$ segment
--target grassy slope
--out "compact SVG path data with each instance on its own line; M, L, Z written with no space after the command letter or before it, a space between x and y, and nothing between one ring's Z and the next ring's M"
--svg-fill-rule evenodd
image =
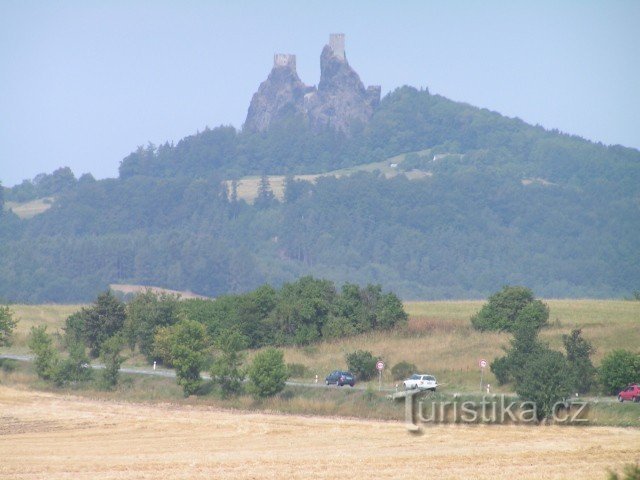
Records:
M351 175L358 172L370 172L379 171L388 177L392 177L400 173L397 166L404 161L406 154L401 154L382 161L341 169L319 174L295 175L295 179L314 182L318 177L325 176L333 176L338 177ZM261 180L260 176L248 176L240 179L237 185L237 194L239 199L243 199L250 203L254 201L258 194L259 185ZM284 186L285 176L281 175L268 175L267 177L272 191L277 199L282 200L284 193ZM429 175L431 173L415 170L405 173L409 179L422 178ZM231 181L226 181L228 190L231 191ZM417 152L420 155L427 154L428 150ZM396 167L391 167L392 164L396 164Z
M304 348L285 348L287 362L301 363L308 366L313 374L318 373L322 379L329 370L345 367L344 357L346 353L359 349L369 350L384 359L387 366L383 380L389 387L395 384L390 374L390 367L403 360L415 364L423 372L432 373L449 389L467 391L479 388L480 377L478 362L483 358L490 362L495 358L503 354L503 347L508 346L510 336L502 333L479 333L470 327L469 318L482 307L483 301L443 301L439 302L406 302L405 307L410 316L408 328L388 333L374 333ZM616 348L623 348L637 351L640 343L640 302L609 300L549 300L551 327L542 332L542 338L554 348L562 349L562 335L568 333L574 328L583 328L583 335L596 346L594 361L597 365L607 352ZM487 368L484 381L496 386L495 379Z
M19 217L23 219L29 219L48 210L52 206L54 199L53 197L47 197L21 203L9 201L5 203L4 209L11 210Z

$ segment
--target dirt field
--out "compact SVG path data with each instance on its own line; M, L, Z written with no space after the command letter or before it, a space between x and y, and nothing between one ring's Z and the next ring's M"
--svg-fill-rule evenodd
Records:
M640 460L640 430L611 428L534 427L429 427L423 436L411 436L401 424L341 419L230 412L200 407L119 403L0 387L0 479L122 479L301 478L388 478L432 476L439 479L460 478L562 478L605 479L607 468L620 468L622 464Z

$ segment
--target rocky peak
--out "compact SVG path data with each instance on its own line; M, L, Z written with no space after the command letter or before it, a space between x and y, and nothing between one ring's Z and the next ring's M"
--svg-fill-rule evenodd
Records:
M289 54L275 54L273 67L267 79L261 83L257 91L253 96L250 104L244 129L253 132L266 130L271 123L283 119L292 114L303 114L304 95L316 88L306 86L299 78L296 69L296 56Z
M327 45L323 49L321 56L321 76L318 88L306 86L298 77L295 68L295 55L276 54L274 58L274 66L266 81L261 84L257 93L253 96L244 128L250 131L265 131L271 123L292 113L304 116L313 127L320 128L328 125L347 134L354 123L367 123L380 99L380 87L376 86L365 88L358 75L347 62L344 45L345 34L332 34Z

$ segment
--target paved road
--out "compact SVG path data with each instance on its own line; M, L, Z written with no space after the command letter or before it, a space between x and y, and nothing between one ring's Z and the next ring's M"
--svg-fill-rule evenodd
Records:
M159 376L164 377L175 378L176 375L174 370L159 368L154 369L149 367L121 367L120 372L131 374ZM318 383L312 382L286 381L286 385L313 388L337 388L333 385L329 386L325 385L324 380L320 379ZM2 354L0 358L10 359L20 361L30 362L34 360L34 355ZM90 366L95 369L104 369L104 364L93 364ZM363 390L367 387L362 385L357 385L351 388ZM203 373L202 378L207 380L211 379L210 375ZM394 392L396 389L383 388L382 391L390 392ZM346 390L352 387L345 387Z
M119 370L124 373L132 374L160 376L162 377L175 378L176 375L174 370L158 368L155 370L149 367L124 367ZM318 383L310 382L288 381L285 383L290 386L306 387L311 388L338 388L334 385L327 386L321 378ZM1 354L0 359L4 358L13 360L30 362L34 360L34 355ZM617 402L616 397L581 397L581 400L586 400L592 402L596 402L613 403ZM365 390L367 386L361 385L357 385L353 387L344 387L346 391L351 388L361 390ZM99 364L90 364L93 369L103 369L105 365ZM380 390L389 393L397 392L395 388L383 388ZM211 379L210 375L203 373L202 376L203 379Z

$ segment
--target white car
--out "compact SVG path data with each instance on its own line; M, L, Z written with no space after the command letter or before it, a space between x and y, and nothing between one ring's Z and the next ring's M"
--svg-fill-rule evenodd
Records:
M410 378L406 379L403 383L405 389L417 389L435 391L437 386L437 381L435 377L431 375L425 374L413 374Z

